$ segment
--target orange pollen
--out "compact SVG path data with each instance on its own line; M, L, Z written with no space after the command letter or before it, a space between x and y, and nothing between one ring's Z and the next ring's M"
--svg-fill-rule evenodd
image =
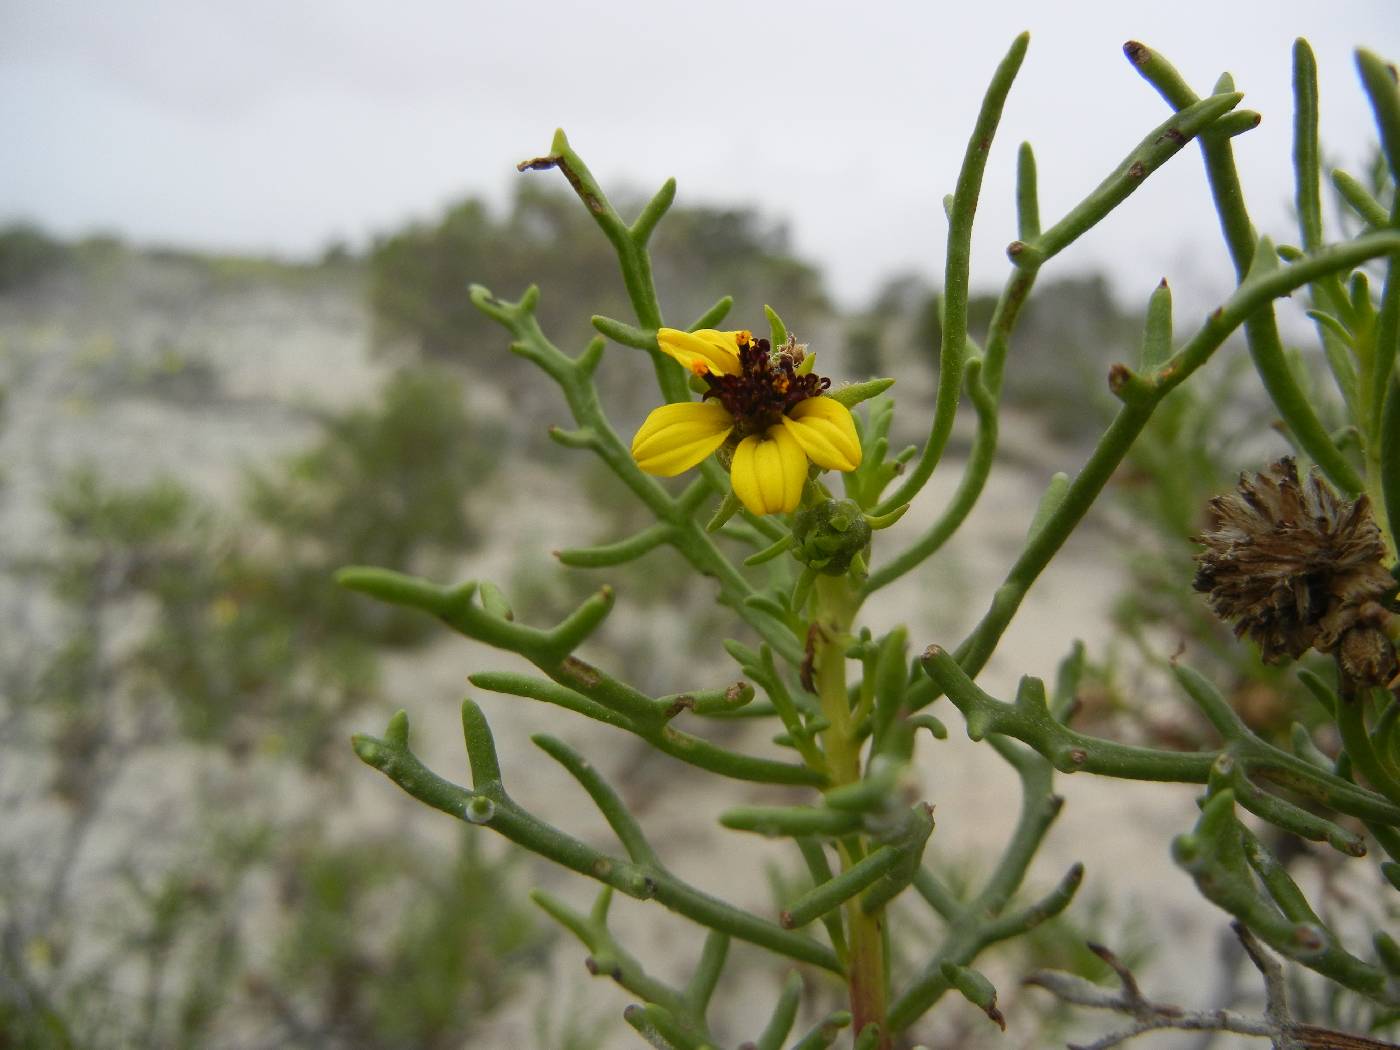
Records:
M739 347L744 347L748 345L752 342L752 333L748 330L741 330L736 333L736 341Z
M786 394L790 386L788 378L784 375L779 375L774 382L774 387L779 394Z
M702 359L697 358L691 362L690 369L694 375L701 377L709 374L710 369L708 363Z

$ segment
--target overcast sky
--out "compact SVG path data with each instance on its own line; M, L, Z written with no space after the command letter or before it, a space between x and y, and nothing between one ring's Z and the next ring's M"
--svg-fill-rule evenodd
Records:
M1332 161L1357 169L1375 135L1350 57L1357 44L1400 58L1400 2L1393 0L1145 3L982 0L973 3L604 1L595 4L336 0L208 2L0 0L0 220L27 217L65 235L108 229L139 241L310 255L335 238L357 243L469 193L504 202L517 179L559 179L556 173L515 174L514 162L546 151L554 128L561 125L602 181L650 189L673 174L686 202L751 203L790 226L798 252L822 264L838 302L857 304L891 271L941 272L945 233L940 198L950 191L986 80L1018 31L1031 30L1031 46L991 155L973 254L976 279L999 286L1007 269L1002 250L1015 233L1011 201L1015 147L1030 139L1040 160L1042 211L1047 225L1096 184L1167 111L1121 54L1123 41L1136 38L1167 55L1201 94L1227 69L1265 122L1236 144L1256 223L1288 239L1291 44L1297 34L1311 39L1321 69L1324 148ZM1193 147L1068 253L1060 270L1112 267L1123 294L1144 297L1161 275L1189 294L1228 274Z

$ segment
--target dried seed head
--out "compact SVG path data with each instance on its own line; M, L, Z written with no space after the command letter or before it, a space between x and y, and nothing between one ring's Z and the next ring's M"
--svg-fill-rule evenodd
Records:
M1363 648L1376 649L1376 632L1383 634L1386 613L1377 602L1395 589L1396 581L1384 567L1385 546L1365 495L1353 502L1341 498L1314 472L1301 483L1293 459L1285 457L1259 474L1240 476L1237 491L1210 500L1211 525L1198 540L1202 545L1194 586L1223 620L1234 623L1236 636L1247 635L1259 644L1266 663L1299 657L1311 647L1323 653L1336 651L1349 633L1356 633L1338 654ZM1356 659L1357 666L1384 663L1386 653L1378 651L1372 659Z
M1396 650L1385 629L1389 616L1378 602L1370 602L1362 606L1355 625L1342 634L1335 651L1338 665L1347 678L1355 682L1374 685L1395 685L1400 682L1400 676L1391 681L1396 671Z

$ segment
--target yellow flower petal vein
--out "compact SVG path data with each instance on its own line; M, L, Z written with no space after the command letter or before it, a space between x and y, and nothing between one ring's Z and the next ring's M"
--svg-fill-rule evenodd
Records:
M633 439L631 453L641 470L652 475L670 477L681 473L700 463L722 444L734 426L734 420L721 405L712 401L669 404L659 407L650 413Z
M735 451L731 466L731 481L734 493L743 505L754 514L788 513L796 509L800 502L808 471L808 460L800 445L783 425L773 425L763 436L752 435L743 439Z
M861 463L862 451L851 413L845 406L828 397L814 397L798 402L782 420L783 427L795 440L807 457L819 467L845 472L855 470Z

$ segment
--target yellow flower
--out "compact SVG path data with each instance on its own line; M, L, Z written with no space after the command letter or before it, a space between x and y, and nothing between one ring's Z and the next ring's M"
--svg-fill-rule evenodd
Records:
M831 381L810 373L811 359L791 343L774 353L767 340L754 340L748 331L703 330L692 333L662 328L658 333L659 348L706 382L705 400L662 405L648 416L632 441L632 454L642 471L669 478L695 466L724 445L736 431L740 436L729 466L734 494L747 509L759 515L794 511L800 503L809 465L846 472L858 468L862 451L849 409L824 394Z

